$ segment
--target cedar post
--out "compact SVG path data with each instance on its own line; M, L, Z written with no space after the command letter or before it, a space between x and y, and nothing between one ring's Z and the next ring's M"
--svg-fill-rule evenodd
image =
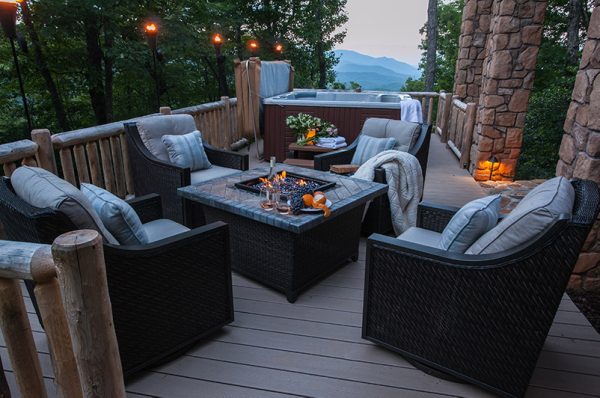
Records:
M234 142L233 138L232 131L231 127L232 125L230 117L230 108L231 110L230 100L228 96L222 96L221 99L224 104L223 125L223 129L226 134L221 134L222 138L221 142L222 144L221 148L227 148Z
M448 134L449 122L452 106L453 99L454 97L452 93L445 93L444 106L442 110L443 114L442 117L443 123L441 127L441 142L446 143L448 139ZM439 114L438 119L439 121Z
M31 274L36 285L34 290L53 360L56 384L60 393L63 397L76 398L82 397L82 391L71 339L58 282L56 275L56 269L49 246L44 246L35 252L31 261Z
M37 156L36 155L38 166L46 170L51 172L56 175L57 173L57 167L53 148L52 144L50 131L47 129L36 129L31 132L32 141L38 145Z
M58 237L52 246L53 257L58 269L59 281L73 345L84 396L124 398L125 394L123 375L115 333L106 276L102 240L98 232L91 230L82 230L64 234Z
M41 369L26 310L18 280L12 279L0 278L0 325L9 354L15 376L21 395L26 398L43 398L47 397Z
M463 141L461 144L461 150L460 165L464 168L468 168L470 161L471 148L473 140L473 135L476 121L477 111L477 104L472 102L467 104L464 126L463 135Z
M172 113L172 111L170 107L160 107L159 112L160 114L165 115L171 115Z

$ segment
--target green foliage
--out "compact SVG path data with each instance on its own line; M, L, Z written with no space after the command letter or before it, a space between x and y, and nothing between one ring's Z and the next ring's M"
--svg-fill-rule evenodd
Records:
M226 39L222 47L230 96L235 96L233 70L233 59L250 57L245 41L253 37L261 43L257 56L264 60L274 60L273 46L277 41L284 45L284 59L290 59L296 70L295 85L301 87L316 87L319 80L319 53L324 54L324 63L329 81L334 82L333 66L337 61L330 50L344 38L347 15L345 11L346 0L213 0L209 1L153 0L27 0L33 22L38 33L42 50L65 107L70 127L74 129L98 124L98 111L92 106L93 88L106 107L105 120L120 120L156 112L155 77L152 58L143 29L145 21L154 21L159 26L157 77L162 104L177 108L217 100L219 96L215 50L210 40L213 33L219 31ZM8 41L0 33L0 142L28 137ZM46 83L41 75L31 52L19 55L35 127L60 131ZM98 45L99 62L92 66L90 47ZM20 18L17 30L25 34L31 48L31 36Z
M545 89L534 92L530 99L529 109L526 120L526 127L524 133L523 151L520 155L517 179L550 178L554 176L558 157L559 149L563 133L563 126L566 114L570 102L572 87L571 83L566 85L553 85Z
M436 82L434 86L434 91L438 91L442 90L452 92L453 88L460 32L461 30L462 12L464 5L464 0L447 0L438 2L438 29ZM423 91L425 77L427 44L426 35L426 25L421 28L420 33L424 36L419 47L422 51L421 60L419 64L419 69L423 72L421 79L415 79L409 78L400 91Z

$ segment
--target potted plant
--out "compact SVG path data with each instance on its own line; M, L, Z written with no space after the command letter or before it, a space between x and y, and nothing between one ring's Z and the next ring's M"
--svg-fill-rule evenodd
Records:
M289 116L286 120L286 124L295 134L298 145L314 145L319 138L331 137L335 137L339 134L336 126L319 118L304 113L300 113L295 116Z

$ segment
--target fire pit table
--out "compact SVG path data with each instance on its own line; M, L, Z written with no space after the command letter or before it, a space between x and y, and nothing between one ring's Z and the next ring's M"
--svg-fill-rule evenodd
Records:
M229 223L232 253L232 269L239 273L285 294L289 302L293 303L301 292L333 272L351 260L357 260L360 235L360 229L365 203L387 192L387 185L286 165L277 165L277 169L335 184L324 192L332 204L330 217L324 218L322 213L291 215L280 214L276 211L267 212L261 208L259 194L235 187L240 183L268 174L268 168L255 169L179 189L178 193L189 203L200 204L207 222L220 220Z

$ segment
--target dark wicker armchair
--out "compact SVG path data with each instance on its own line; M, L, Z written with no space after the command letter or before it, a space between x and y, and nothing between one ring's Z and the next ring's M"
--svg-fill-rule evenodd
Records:
M184 223L189 227L194 227L203 224L203 216L194 209L184 209L184 202L177 194L177 188L188 186L193 182L192 173L189 168L182 168L155 157L148 149L140 137L137 122L124 123L128 142L128 150L133 173L135 195L139 196L157 192L162 198L165 218ZM249 169L249 159L248 155L218 149L204 142L204 148L210 162L215 166L243 171ZM147 118L139 121L139 123L146 122L152 118ZM157 116L154 118L167 118L172 116ZM188 115L184 115L189 117L193 126L193 118ZM164 134L174 133L166 130Z
M233 312L228 225L218 222L143 246L116 246L105 244L104 249L108 284L117 339L124 373L127 377L138 371L166 360L188 348L202 338L233 321ZM63 213L48 209L43 209L30 206L14 194L9 179L0 178L0 222L4 225L7 239L21 241L49 244L60 234L77 229ZM143 223L160 218L162 214L160 196L149 195L129 202L139 215Z
M399 353L420 367L424 365L434 372L441 372L478 385L502 396L518 397L524 394L582 246L598 214L599 192L595 183L588 181L574 181L576 196L572 217L562 216L538 239L504 253L473 256L452 253L380 235L373 235L368 239L363 325L363 337ZM422 205L419 214L419 227L441 232L454 213L451 209Z
M380 233L385 234L393 229L391 219L389 199L387 195L383 195L371 202L366 215L363 221L362 230L363 234ZM331 165L342 164L350 164L357 147L358 138L349 146L343 150L333 152L315 156L314 162L316 170L329 171ZM430 144L431 126L423 124L421 129L421 133L416 142L408 152L416 157L420 163L424 181L426 174ZM381 168L375 169L375 182L386 184L387 180L385 170Z

